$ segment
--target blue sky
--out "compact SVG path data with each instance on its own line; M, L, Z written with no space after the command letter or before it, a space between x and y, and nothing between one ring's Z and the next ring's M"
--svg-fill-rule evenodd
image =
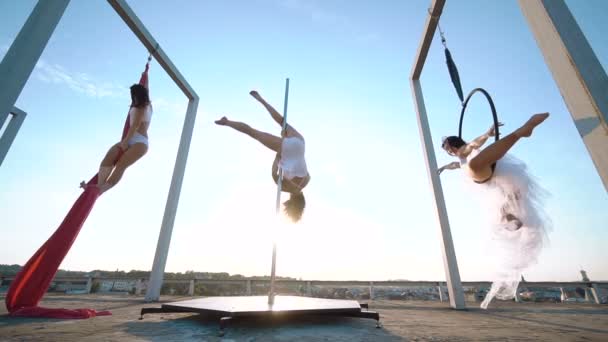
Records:
M284 79L290 76L289 121L306 136L308 165L313 178L306 192L308 204L303 223L282 227L279 234L278 275L312 279L405 279L444 280L438 231L409 84L409 76L430 1L385 1L380 5L367 1L328 0L180 1L169 7L165 1L128 1L131 6L201 98L166 270L222 271L250 275L269 274L275 191L269 172L274 155L253 140L211 123L222 114L276 134L280 129L247 93L255 88L278 108L282 108ZM79 194L78 183L94 174L107 148L118 141L128 106L128 86L138 80L148 53L105 1L72 1L16 104L29 114L1 169L0 213L4 248L0 249L0 263L24 263L53 232ZM552 195L546 206L555 223L548 245L537 264L524 274L528 280L577 280L582 266L593 279L608 279L606 232L608 197L522 15L516 1L448 1L441 20L465 90L480 86L491 91L507 132L515 128L531 114L548 110L553 115L532 138L517 145L512 152L525 161ZM171 178L187 100L157 64L152 63L150 77L151 96L156 110L150 128L150 152L128 171L120 184L100 198L61 268L77 270L106 269L150 269ZM489 279L494 269L488 255L487 233L477 216L475 202L464 194L461 171L442 175L442 180L462 279L467 280ZM441 44L436 36L421 79L439 164L453 161L438 148L441 136L456 133L459 104L446 70ZM608 65L608 45L602 35L607 29L608 2L595 0L567 2L604 66ZM0 1L0 54L4 55L36 1ZM483 132L491 122L484 103L473 100L464 133L469 136Z

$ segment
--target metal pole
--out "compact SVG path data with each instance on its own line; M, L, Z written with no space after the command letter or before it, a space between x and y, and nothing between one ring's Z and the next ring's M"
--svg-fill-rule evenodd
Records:
M437 164L429 125L420 82L420 78L438 22L445 4L445 0L433 0L431 13L428 17L411 74L411 84L421 141L431 186L441 233L440 240L450 304L453 309L465 309L464 295L462 286L452 237L442 188L437 169Z
M276 261L276 249L277 251L276 241L273 241L272 263L271 270L270 288L268 298L268 305L274 305L275 289ZM282 181L283 175L281 167L279 165L279 172L277 184L277 194L276 199L275 210L277 218L280 214L280 205L282 185ZM289 83L289 78L286 79L285 91L284 104L283 116L282 133L282 138L287 127L287 111L288 105Z
M165 268L177 209L191 140L198 106L198 97L189 101L189 102L182 132L175 165L160 232L149 282L146 294L146 301L158 301L160 296L160 291L162 286L163 276Z
M21 92L55 29L63 14L70 0L44 0L37 3L30 15L4 57L0 63L0 122L4 122L15 104Z
M449 223L445 201L437 169L437 163L432 142L431 134L423 98L421 86L419 80L412 80L411 85L414 96L421 141L425 154L426 163L435 202L435 207L438 218L441 231L441 246L450 304L452 308L459 309L465 309L465 304L464 295L458 268L457 260Z

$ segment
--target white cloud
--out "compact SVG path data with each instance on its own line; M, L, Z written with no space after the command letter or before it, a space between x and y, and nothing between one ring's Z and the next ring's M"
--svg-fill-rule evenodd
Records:
M378 40L379 38L378 34L374 32L362 32L358 25L346 16L340 13L333 12L323 7L322 4L326 4L326 2L309 1L301 0L276 0L278 5L292 11L305 15L310 16L311 21L318 24L330 27L334 30L338 30L347 35L352 37L356 41L363 43L369 43Z
M91 76L85 73L75 72L71 71L60 65L48 63L41 58L36 65L34 72L35 77L39 80L48 83L64 85L75 91L91 97L100 98L110 97L121 98L128 98L127 88L114 83L98 81Z
M379 37L375 32L362 32L356 23L354 23L346 16L342 14L333 12L322 7L323 2L296 0L277 0L277 4L280 6L305 15L309 15L312 21L319 24L330 26L334 29L338 29L351 36L356 40L363 43L366 43L377 40Z
M311 19L316 22L330 24L344 24L348 23L347 18L341 15L328 11L320 6L319 4L312 1L290 0L278 0L278 5L294 11L304 12L305 13L310 14Z
M126 86L123 86L115 83L97 80L93 77L85 73L72 71L61 65L49 63L43 59L39 59L33 72L33 76L42 82L62 85L66 86L75 91L91 97L100 98L114 97L115 98L129 98ZM3 58L9 49L9 45L3 43L0 47L0 58Z

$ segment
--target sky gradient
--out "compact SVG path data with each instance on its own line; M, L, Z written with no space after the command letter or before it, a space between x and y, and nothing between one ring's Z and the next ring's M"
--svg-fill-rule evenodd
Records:
M262 275L270 273L275 191L270 174L273 153L247 137L212 123L223 114L277 135L280 128L247 93L254 88L278 109L282 108L285 77L290 77L289 122L306 136L307 159L312 179L306 190L307 206L302 223L283 227L276 236L279 241L277 275L308 279L409 280L445 280L438 231L409 83L409 75L422 32L430 0L381 2L336 0L177 1L169 7L165 1L130 0L129 4L198 94L200 102L166 270L180 273L187 270ZM79 194L78 182L93 175L108 147L118 142L129 103L128 86L138 81L148 53L105 0L71 2L16 104L29 114L0 170L1 264L23 264L57 227ZM516 128L533 113L549 111L552 117L535 132L534 138L520 142L511 152L525 162L552 196L546 205L555 225L539 263L524 273L527 280L577 280L582 266L593 280L608 280L608 230L608 197L516 1L447 1L441 21L466 92L477 86L491 91L506 133ZM146 156L126 172L120 185L101 196L61 268L75 270L147 270L151 267L188 100L154 61L150 71L150 93L155 110L150 129L150 150ZM488 259L487 233L478 217L476 199L467 198L460 170L441 175L462 280L490 279L494 267ZM435 37L421 80L439 164L454 161L440 149L441 137L457 133L460 104L449 80L439 36ZM608 31L608 1L566 1L605 69L608 64L608 44L602 34ZM0 1L0 56L4 55L36 1ZM483 133L492 122L486 105L480 98L472 101L463 135L471 136Z

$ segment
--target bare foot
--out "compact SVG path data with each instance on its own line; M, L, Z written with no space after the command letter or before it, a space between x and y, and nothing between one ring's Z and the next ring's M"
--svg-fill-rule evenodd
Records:
M108 183L107 182L101 185L97 186L99 190L99 195L103 194L103 193L108 190L113 186Z
M249 92L250 95L256 99L259 100L261 99L261 97L257 91L255 90L253 90Z
M507 224L505 228L508 230L513 231L519 230L523 225L523 223L517 217L512 214L508 213L505 217Z
M80 184L80 188L85 189L85 190L93 187L97 187L97 185L95 184L89 184L84 181L83 180Z
M542 123L544 121L549 117L549 113L542 113L538 114L535 114L521 127L516 131L519 136L522 137L530 137L535 127Z
M224 116L220 119L215 121L216 124L218 125L225 126L227 124L228 120L226 116Z
M95 189L100 190L99 186L96 184L89 184L84 181L83 180L80 184L80 188L84 189L85 191L91 189ZM101 192L100 193L101 195Z

